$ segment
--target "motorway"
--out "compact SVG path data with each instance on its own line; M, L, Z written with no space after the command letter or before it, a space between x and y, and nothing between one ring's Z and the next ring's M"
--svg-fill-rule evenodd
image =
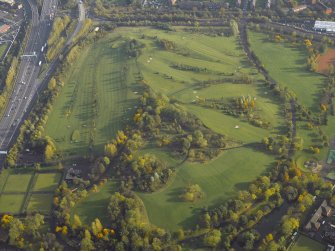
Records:
M8 104L5 110L4 116L0 120L0 151L8 151L21 123L34 96L38 90L39 84L36 80L40 71L41 67L39 64L44 58L41 48L47 41L48 36L51 29L52 20L57 7L57 0L44 0L40 16L35 1L28 0L32 14L30 34L18 69L12 94Z

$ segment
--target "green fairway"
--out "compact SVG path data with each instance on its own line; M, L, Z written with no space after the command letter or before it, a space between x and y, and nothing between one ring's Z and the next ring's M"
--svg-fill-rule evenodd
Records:
M7 192L23 192L23 193L27 191L29 184L31 180L32 176L31 174L10 174L4 187L3 192L9 193Z
M228 115L225 115L221 112L208 109L191 105L187 106L188 110L200 118L201 118L205 125L212 129L214 131L230 137L241 141L244 143L261 143L262 138L269 135L269 130L256 127L251 125L246 122L242 122L238 119ZM235 127L237 124L239 127L237 130Z
M54 191L57 187L59 183L61 176L61 174L59 173L38 173L37 176L35 183L33 187L33 191Z
M301 235L300 234L299 238L291 250L292 251L324 251L326 248L326 246L320 243L305 236Z
M90 225L95 218L99 218L103 224L108 222L109 216L108 218L108 213L107 209L109 204L112 193L116 191L118 186L116 181L110 180L101 187L100 185L98 192L90 192L86 198L77 203L71 212L71 219L73 219L73 215L76 214L78 215L83 223Z
M53 199L53 195L51 194L32 194L29 200L29 205L28 203L27 211L28 213L33 212L49 213L50 211Z
M1 195L0 196L0 213L5 213L18 214L22 212L20 211L25 198L25 195L23 194L3 194Z
M127 108L133 108L136 96L132 91L136 86L134 79L136 72L128 71L125 77L122 72L126 65L134 64L134 60L126 60L124 54L123 47L112 46L113 44L109 38L105 38L87 47L82 51L81 55L71 69L65 82L65 86L56 101L47 123L45 132L56 141L57 146L64 156L69 155L83 155L89 152L90 146L94 146L93 150L100 153L103 149L103 145L114 137L116 131L122 129L122 125L126 123L126 119L131 110Z
M248 34L251 48L260 60L269 73L281 86L286 86L297 94L298 100L301 104L305 105L313 111L319 111L319 100L320 94L324 85L325 77L317 73L309 72L306 67L307 58L308 56L306 48L293 46L288 43L283 42L275 43L269 41L267 35L249 30Z
M245 147L225 151L222 155L206 164L201 164L185 162L179 168L173 182L162 190L150 194L144 193L138 193L140 197L144 202L150 221L158 226L166 228L170 230L176 230L181 227L187 228L194 226L197 222L197 217L201 208L205 206L213 206L226 200L236 195L237 191L247 188L249 182L253 180L263 173L266 169L270 167L273 161L273 157L253 150ZM196 203L189 203L180 201L178 197L181 193L183 189L189 183L200 185L205 194L205 198ZM157 154L158 150L152 151L167 163L174 164L177 161L164 152Z

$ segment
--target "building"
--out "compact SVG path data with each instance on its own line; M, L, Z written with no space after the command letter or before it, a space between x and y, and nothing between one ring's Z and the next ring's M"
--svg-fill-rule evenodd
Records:
M328 21L324 21L316 20L314 26L314 30L322 32L331 32L329 33L335 32L335 22Z
M297 6L292 9L294 13L297 13L306 9L307 7L307 5L299 5Z
M67 172L65 178L65 180L70 181L70 180L74 180L81 177L80 176L81 171L77 169L75 169L71 167Z
M324 218L325 217L329 217L332 213L333 210L332 209L328 204L326 200L324 200L316 211L306 225L304 229L307 231L318 231L321 225L319 221L323 215Z
M0 0L0 2L9 4L9 5L13 6L15 3L15 1L13 0Z
M10 26L6 24L2 25L0 27L0 33L6 33L10 28Z
M328 15L332 14L333 10L332 12L332 8L326 8L324 11L324 13Z
M308 222L305 227L305 230L308 231L318 231L321 225L319 221L319 220L321 216L320 212L317 211Z
M251 0L251 5L254 10L256 6L256 0Z

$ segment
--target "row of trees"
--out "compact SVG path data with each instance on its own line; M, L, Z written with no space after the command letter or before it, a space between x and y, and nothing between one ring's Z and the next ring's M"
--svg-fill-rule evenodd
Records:
M53 23L52 29L49 37L47 43L48 47L46 56L48 61L50 62L60 51L65 44L66 40L66 35L67 37L66 31L68 28L71 22L71 18L67 15L63 17L56 17Z

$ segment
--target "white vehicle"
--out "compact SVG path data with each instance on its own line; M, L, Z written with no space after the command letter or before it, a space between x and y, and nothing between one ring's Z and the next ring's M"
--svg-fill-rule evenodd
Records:
M44 46L42 46L41 51L42 53L44 50Z
M26 84L23 80L21 83L21 84L25 85Z
M27 99L26 95L24 98L25 99Z
M39 61L39 64L37 65L41 66L42 62L43 61Z

